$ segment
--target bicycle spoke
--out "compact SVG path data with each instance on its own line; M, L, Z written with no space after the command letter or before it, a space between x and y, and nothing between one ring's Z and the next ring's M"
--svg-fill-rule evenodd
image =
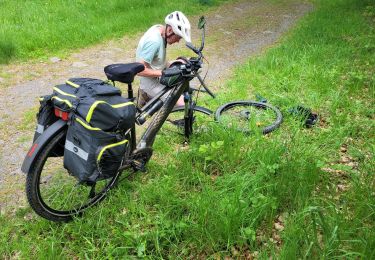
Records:
M267 104L249 101L240 101L226 104L220 107L217 111L215 117L219 122L227 128L232 128L246 133L255 132L267 133L278 127L281 122L282 118L281 113L275 108Z

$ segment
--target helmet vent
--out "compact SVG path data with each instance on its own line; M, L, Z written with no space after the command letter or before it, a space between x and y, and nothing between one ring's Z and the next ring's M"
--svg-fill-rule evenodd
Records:
M178 35L179 36L185 40L186 42L190 42L191 40L191 26L189 21L185 15L182 12L178 11L174 11L166 16L165 20L165 24L170 26L172 29L174 34ZM1 3L2 0L0 0Z

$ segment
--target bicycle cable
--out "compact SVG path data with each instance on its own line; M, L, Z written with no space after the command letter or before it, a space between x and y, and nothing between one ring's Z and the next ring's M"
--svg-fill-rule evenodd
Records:
M204 82L208 73L210 67L208 66L210 65L207 59L203 56L202 57L207 63L207 70L205 75L202 81ZM197 104L197 101L199 97L199 93L201 92L201 89L203 85L201 82L200 85L198 88L197 95L196 94L195 104Z

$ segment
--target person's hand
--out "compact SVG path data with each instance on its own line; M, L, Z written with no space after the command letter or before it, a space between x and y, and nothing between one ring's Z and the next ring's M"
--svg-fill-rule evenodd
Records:
M183 56L179 57L175 60L169 62L169 66L167 67L171 67L173 65L177 65L186 64L188 61L189 60L185 57L181 57Z
M183 63L181 64L186 64L186 61L182 59L177 59L174 61L179 62Z

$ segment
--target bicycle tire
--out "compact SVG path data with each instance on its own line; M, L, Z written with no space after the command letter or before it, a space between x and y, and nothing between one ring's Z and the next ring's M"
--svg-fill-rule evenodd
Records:
M239 122L229 122L228 124L235 124L236 129L246 134L254 133L254 129L249 129L249 120L258 120L254 117L259 116L259 115L252 116L252 112L245 109L252 109L256 111L271 111L272 119L264 125L263 127L264 123L255 122L254 126L261 126L257 130L262 132L263 134L267 134L273 131L279 127L282 122L283 118L282 114L279 109L269 104L265 103L248 100L249 101L236 101L227 103L219 107L215 112L215 120L220 123L222 123L225 127L229 127L225 121L230 119L224 119L224 114L233 116L233 120L237 120ZM240 125L239 121L243 121L242 125ZM242 106L244 109L240 110Z
M109 190L115 186L120 176L120 171L112 178L105 180L107 184L101 183L99 184L104 188L94 195L95 196L90 197L90 192L86 202L75 205L70 208L56 208L56 206L51 204L57 199L57 203L61 198L53 198L52 201L43 194L42 188L44 189L53 191L56 197L67 193L62 190L64 186L63 180L72 185L75 184L68 195L71 195L74 189L92 190L92 188L77 183L79 182L65 170L63 166L63 156L53 156L53 151L60 145L64 145L66 133L65 130L56 135L46 146L41 152L26 179L26 193L28 201L33 210L40 216L46 219L57 222L67 222L72 220L74 216L80 216L83 212L85 210L97 204L105 198ZM43 173L48 170L49 163L56 161L59 164L57 169L52 169L52 173L46 177L42 176ZM73 201L64 200L68 203L74 202L73 198L67 198ZM59 172L64 169L66 172L61 174ZM47 186L41 187L42 184Z
M183 106L178 106L180 107L175 107L171 112L166 121L175 126L175 128L180 130L181 133L185 135L185 137L186 137L190 136L193 132L194 130L193 126L195 123L196 119L194 115L197 113L201 116L197 116L199 117L204 116L202 117L211 116L214 112L206 108L199 106L194 106L191 112L193 113L187 119L187 120L184 119L185 107Z

